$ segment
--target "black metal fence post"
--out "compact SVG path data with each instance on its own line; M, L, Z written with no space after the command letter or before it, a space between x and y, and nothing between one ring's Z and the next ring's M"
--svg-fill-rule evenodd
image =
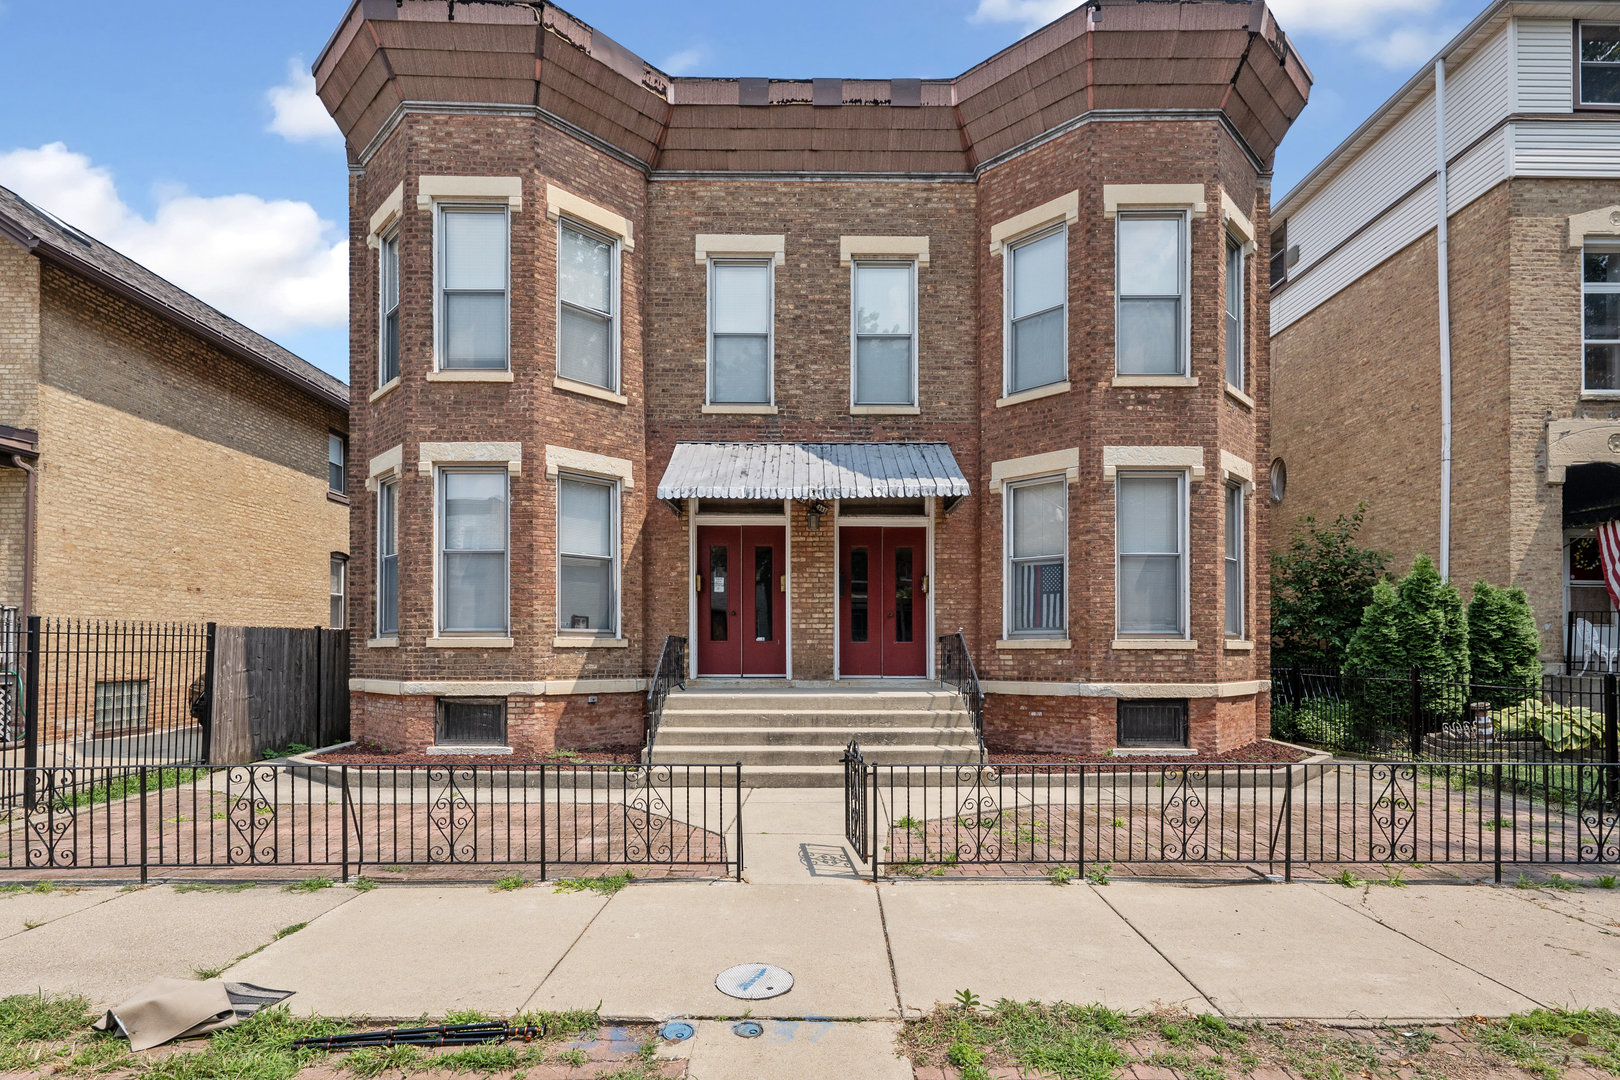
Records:
M143 765L139 770L139 779L140 801L139 808L140 830L140 883L144 885L148 882L148 864L149 858L148 847L147 767Z
M547 879L548 847L548 827L546 797L546 782L547 766L542 763L539 767L540 834L540 845L539 880L543 883Z
M1299 766L1292 764L1286 766L1287 772L1283 804L1285 835L1285 883L1292 883L1293 845L1292 797L1295 771Z
M1414 759L1421 757L1423 738L1421 673L1419 666L1413 665L1410 671L1410 744L1411 754Z
M1085 783L1086 767L1082 764L1079 768L1079 830L1078 841L1079 849L1077 861L1078 876L1083 880L1085 876L1085 826L1086 820L1085 797Z
M1498 762L1493 765L1494 807L1494 880L1497 885L1502 884L1502 861L1501 848L1504 825L1501 814L1502 764Z
M347 883L349 879L350 848L349 850L350 797L348 775L348 767L346 763L340 766L342 805L340 814L342 854L342 881Z
M31 614L27 617L24 701L25 716L24 785L24 807L31 812L35 807L37 795L37 770L39 762L39 745L42 734L39 713L39 690L41 635L41 617Z
M206 626L206 640L203 677L204 683L199 710L199 722L201 727L200 752L201 763L212 763L212 735L215 689L217 641L217 623L210 621Z
M1620 675L1610 671L1604 677L1604 706L1605 718L1604 741L1604 761L1608 766L1604 771L1605 804L1610 807L1620 806Z
M739 760L735 765L736 771L735 780L736 814L737 842L737 857L736 880L741 883L743 876L744 854L744 833L742 815L742 764Z

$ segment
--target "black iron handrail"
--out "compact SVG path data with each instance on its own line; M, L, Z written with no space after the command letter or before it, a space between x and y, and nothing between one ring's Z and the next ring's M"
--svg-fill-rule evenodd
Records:
M963 697L973 723L977 741L980 763L987 761L984 737L983 708L984 696L963 630L943 637L939 639L941 654L939 669L939 679L953 688Z
M658 665L648 690L647 730L643 758L644 762L650 762L665 702L672 689L683 688L687 663L687 637L669 634L663 644Z

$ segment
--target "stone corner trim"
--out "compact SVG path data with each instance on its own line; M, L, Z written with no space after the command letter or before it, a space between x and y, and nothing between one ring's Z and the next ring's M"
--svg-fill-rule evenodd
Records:
M1103 477L1106 481L1115 480L1118 470L1151 470L1155 469L1188 470L1193 481L1200 481L1205 478L1204 451L1203 447L1165 446L1104 446Z
M1190 209L1194 216L1202 216L1208 212L1205 189L1201 183L1185 184L1105 184L1103 189L1105 218L1114 218L1120 210L1166 208Z
M1620 464L1620 421L1606 420L1558 419L1549 421L1547 427L1547 483L1560 485L1565 482L1567 466L1600 463Z
M611 234L619 238L626 253L635 249L632 222L623 216L548 183L546 187L546 216L553 221L564 215Z
M697 264L705 266L710 258L738 257L743 258L770 258L777 267L785 264L785 236L778 234L697 234L695 240L695 256Z
M479 463L504 465L512 475L521 475L521 444L514 442L486 442L431 443L425 442L419 445L419 473L430 476L435 465Z
M419 209L431 209L435 201L466 200L490 202L505 202L513 213L520 212L522 208L522 177L454 176L424 175L419 177L417 203Z
M403 214L404 181L400 181L369 218L367 242L368 247L376 248L380 246L382 234L390 230Z
M1256 230L1249 216L1243 212L1223 188L1221 195L1222 217L1229 231L1244 243L1245 254L1252 254L1256 247L1257 241Z
M545 469L547 478L556 479L560 472L576 472L594 476L619 480L626 491L634 490L632 466L629 460L569 448L547 445L545 449Z
M1236 455L1222 448L1220 452L1220 459L1222 479L1228 481L1236 480L1241 481L1244 486L1253 488L1254 482L1254 467L1251 463Z
M991 463L991 492L1002 492L1005 482L1047 475L1063 474L1069 484L1079 483L1079 451L1077 447L1045 453L1000 461Z
M1079 191L1075 190L1003 221L992 225L990 235L990 255L997 256L1002 254L1007 244L1037 230L1062 222L1072 225L1079 221Z
M1588 237L1609 237L1620 236L1620 204L1571 215L1568 219L1568 248L1573 249L1581 248Z
M382 481L399 478L403 470L403 445L398 445L370 459L366 488L374 492Z
M915 259L919 266L929 265L929 236L841 236L840 241L840 264L847 267L856 259L873 258L896 258Z

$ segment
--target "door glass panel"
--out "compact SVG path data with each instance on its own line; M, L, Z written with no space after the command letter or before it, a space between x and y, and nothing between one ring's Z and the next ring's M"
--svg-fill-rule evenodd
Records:
M851 642L863 643L869 641L869 569L867 548L862 547L851 548L850 557L851 599L850 604Z
M768 546L755 547L755 642L767 642L773 640L773 606L774 550Z
M905 643L913 641L914 588L913 583L913 550L909 548L897 548L895 552L895 635L896 642Z
M709 570L710 576L710 641L728 641L727 600L727 548L722 545L711 545L710 550Z

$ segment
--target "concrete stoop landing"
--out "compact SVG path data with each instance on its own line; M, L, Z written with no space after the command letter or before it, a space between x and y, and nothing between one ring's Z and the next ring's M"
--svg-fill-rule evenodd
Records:
M670 694L665 705L652 758L654 764L742 763L745 787L836 787L844 783L843 752L851 740L858 740L868 761L926 764L970 764L979 761L977 738L962 696L940 683L924 681L839 682L807 685L747 680L700 680Z

